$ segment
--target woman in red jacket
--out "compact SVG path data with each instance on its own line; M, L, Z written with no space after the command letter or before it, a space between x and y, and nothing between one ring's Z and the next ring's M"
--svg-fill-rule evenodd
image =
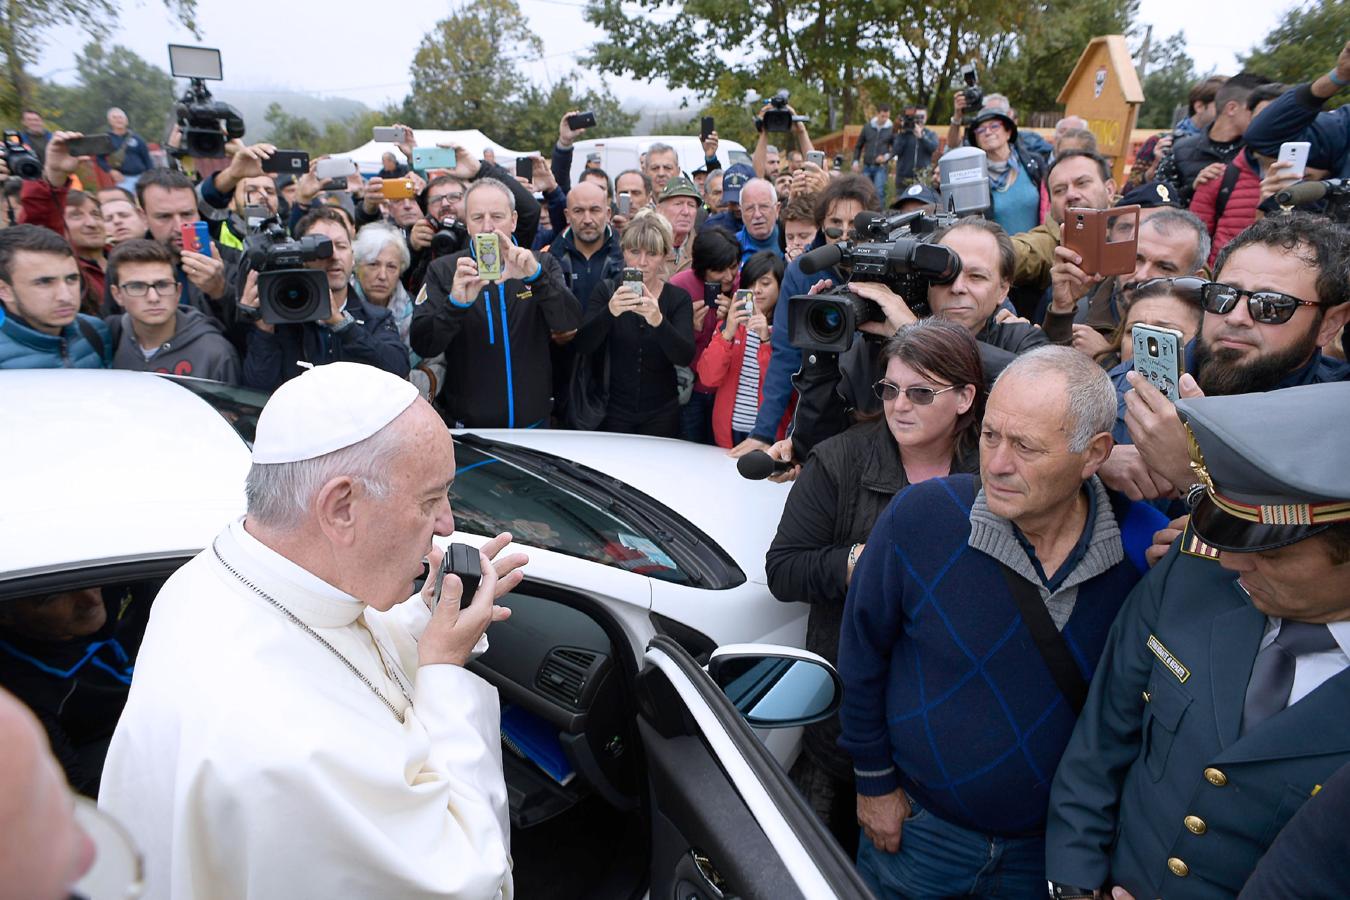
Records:
M700 381L715 390L712 420L715 441L719 447L730 448L746 438L753 427L762 397L762 380L772 355L770 340L772 312L777 302L785 266L783 259L772 251L762 251L751 256L741 268L740 284L754 293L749 306L734 301L728 310L724 324L698 359L696 369ZM779 426L777 435L781 440L792 414L791 406Z

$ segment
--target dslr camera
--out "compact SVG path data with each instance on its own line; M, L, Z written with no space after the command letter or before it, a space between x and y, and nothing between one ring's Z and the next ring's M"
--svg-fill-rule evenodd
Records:
M243 258L244 271L258 272L259 315L264 322L275 325L322 321L331 315L331 304L326 271L307 268L304 263L332 257L332 241L324 235L307 235L298 239L290 239L277 217L270 217L254 228L244 241Z
M25 146L21 134L14 130L7 130L3 132L4 144L4 158L11 175L26 180L34 180L42 177L43 166L34 153Z
M761 101L761 106L765 103L771 105L772 109L765 113L762 120L763 130L774 133L785 133L790 132L794 123L810 121L808 116L795 116L788 109L789 92L784 89L779 91L766 101Z
M436 229L431 240L430 247L432 258L437 258L443 256L460 252L468 246L468 237L466 225L453 216L447 216L442 218L428 217L430 224Z
M962 269L961 259L951 248L931 242L936 231L957 221L952 215L932 215L918 211L887 216L864 210L854 222L853 240L818 248L801 257L801 269L807 275L836 265L850 270L849 281L819 294L790 297L788 326L789 344L804 351L842 353L853 344L860 324L885 321L885 313L877 303L849 291L849 283L870 281L882 283L898 294L918 317L928 316L927 293L930 284L948 284L956 278Z
M961 75L964 87L960 92L965 99L965 109L962 123L969 126L984 104L984 94L979 86L975 63L971 62L963 66L961 70Z

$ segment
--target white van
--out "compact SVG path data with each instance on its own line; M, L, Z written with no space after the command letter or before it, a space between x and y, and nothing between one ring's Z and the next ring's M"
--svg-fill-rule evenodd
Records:
M674 148L678 154L680 168L686 175L701 167L705 162L702 145L697 136L677 135L646 135L636 136L611 137L577 141L574 146L571 174L573 184L577 183L589 153L600 152L600 167L613 179L625 170L639 168L639 158L652 144L663 143ZM738 162L750 163L749 152L738 142L720 139L717 156L724 169Z

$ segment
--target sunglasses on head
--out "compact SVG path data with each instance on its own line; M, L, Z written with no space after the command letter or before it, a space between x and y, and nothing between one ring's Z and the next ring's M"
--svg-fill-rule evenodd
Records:
M1224 315L1232 311L1240 300L1246 299L1248 312L1254 322L1266 324L1282 324L1290 320L1300 306L1319 307L1320 303L1306 300L1280 292L1267 290L1249 291L1218 282L1207 282L1200 289L1201 304L1206 312Z
M1143 281L1126 284L1124 288L1127 292L1132 292L1157 285L1167 285L1174 294L1197 304L1201 303L1201 290L1208 282L1203 278L1196 276L1171 276L1150 278Z
M909 402L917 406L927 406L933 403L937 395L955 389L959 385L954 385L938 390L924 386L913 386L906 388L902 388L882 378L873 385L874 392L878 398L885 402L891 402L897 399L901 392L905 394Z

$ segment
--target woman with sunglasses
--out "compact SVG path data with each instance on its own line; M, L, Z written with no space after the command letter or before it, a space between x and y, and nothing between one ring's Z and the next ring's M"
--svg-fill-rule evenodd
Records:
M872 527L896 493L909 484L954 473L978 471L977 444L986 391L978 347L970 332L955 323L930 318L902 328L885 345L879 361L885 372L874 388L883 403L883 413L815 446L794 483L765 563L770 589L779 600L809 602L806 648L835 663L837 659L839 632L849 581ZM851 760L835 745L839 734L837 717L807 728L803 750L790 775L848 853L855 851L858 834Z
M1011 235L1031 230L1039 225L1043 214L1041 187L1045 170L1044 160L1036 154L1022 149L1017 143L1018 129L1012 118L1003 109L987 107L979 112L966 134L966 144L984 149L987 159L992 209L989 215Z

